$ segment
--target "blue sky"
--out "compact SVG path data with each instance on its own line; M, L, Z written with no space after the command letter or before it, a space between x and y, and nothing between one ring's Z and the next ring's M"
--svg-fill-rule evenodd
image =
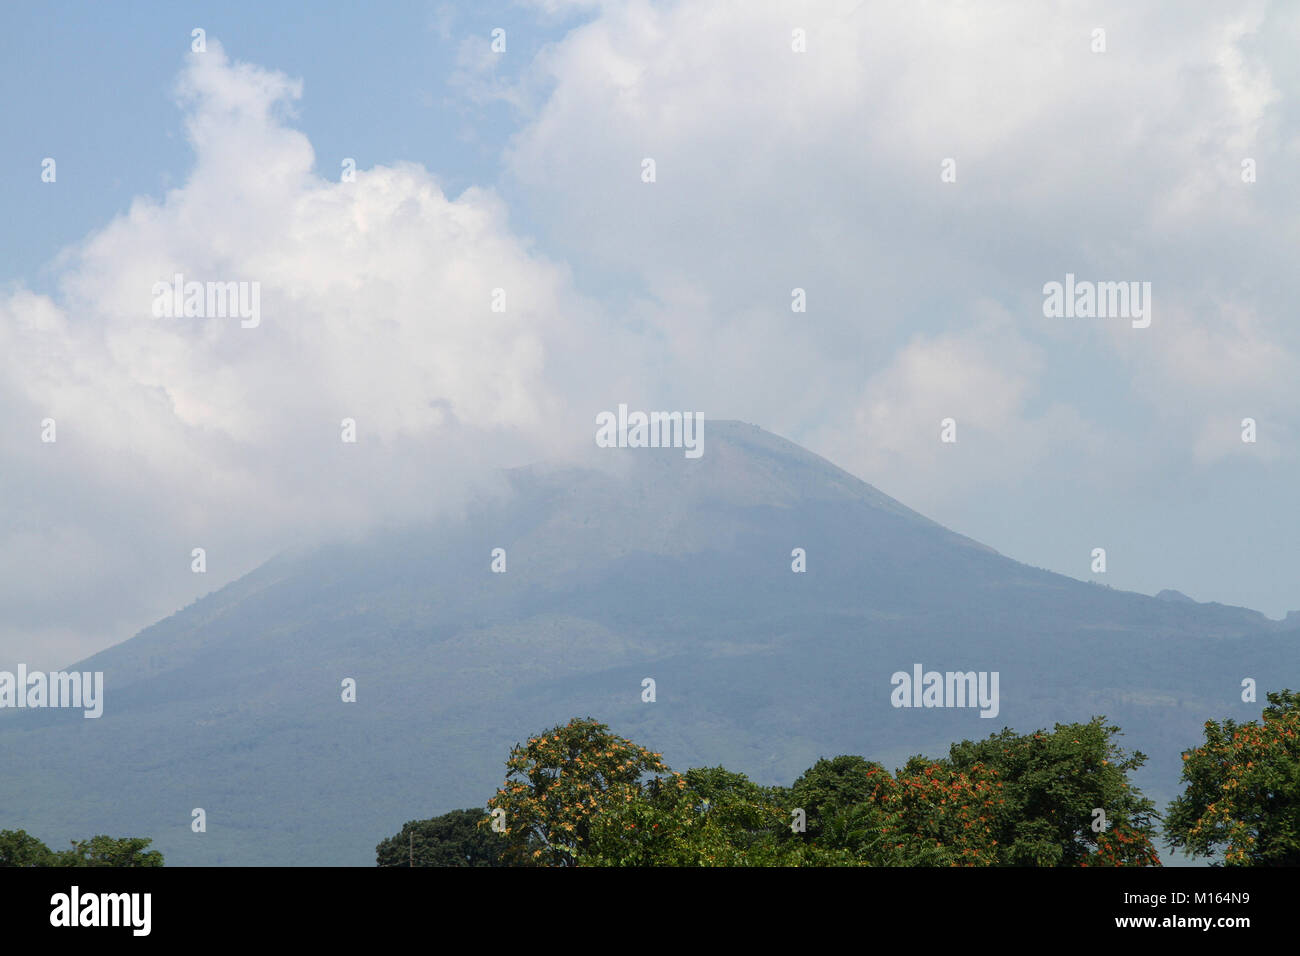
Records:
M526 26L507 35L510 56L499 60L503 77L530 60L544 44L560 38L572 17L550 16L497 0L458 5L423 2L273 4L235 1L212 4L133 3L128 13L109 4L68 2L8 7L1 42L6 120L2 138L0 204L20 226L3 232L3 280L22 280L34 287L51 281L48 265L60 251L127 208L135 195L155 195L184 181L193 156L179 129L181 113L171 92L189 49L190 30L201 26L240 58L303 78L311 94L298 104L296 122L313 140L321 174L333 176L339 159L351 155L362 167L402 159L425 164L451 192L498 179L501 150L516 126L515 110L500 101L470 102L450 88L459 46L466 36L488 36L495 25ZM58 159L61 189L31 190L29 169L47 155Z
M1071 3L903 6L835 0L674 3L539 1L510 3L20 5L7 9L0 41L0 205L5 211L0 297L0 462L5 493L0 658L54 666L115 642L303 538L426 516L461 500L500 466L568 454L591 441L595 414L621 403L751 421L809 447L933 519L1030 564L1148 594L1167 588L1280 616L1300 604L1300 510L1296 509L1300 334L1296 321L1298 10L1269 3ZM262 283L266 321L256 330L216 322L162 325L147 314L151 284L174 274ZM1042 286L1069 272L1082 279L1152 283L1153 323L1044 317ZM340 460L336 424L346 415L361 423L360 456ZM483 310L490 290L510 291L506 317ZM47 415L60 423L56 447L36 440ZM196 543L210 553L206 577L189 572ZM958 420L957 444L939 442L940 419ZM1108 572L1090 573L1092 548L1107 548ZM209 52L190 53L192 28L206 29ZM1258 442L1242 443L1240 420L1257 419ZM344 157L357 160L357 182L339 182ZM57 159L57 182L40 182L45 156ZM808 312L791 312L792 289L806 289ZM656 159L656 182L641 181L643 158ZM492 29L506 30L506 52L491 51ZM956 159L956 182L940 179L944 159ZM1257 180L1242 181L1242 159L1255 160Z

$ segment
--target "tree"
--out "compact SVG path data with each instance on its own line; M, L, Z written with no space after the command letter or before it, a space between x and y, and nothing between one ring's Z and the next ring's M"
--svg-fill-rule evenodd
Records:
M0 867L46 867L55 865L55 855L43 842L21 830L0 830Z
M503 862L530 865L712 866L837 865L930 866L977 865L1087 866L1160 864L1152 842L1155 808L1127 778L1147 759L1139 752L1127 753L1114 741L1120 730L1098 716L1087 723L1056 724L1054 729L1020 736L1008 728L981 741L956 743L944 759L914 757L894 775L879 764L851 754L820 760L788 788L764 786L723 767L696 768L681 774L671 771L658 755L614 734L591 718L573 720L511 749L506 780L475 825L482 831L500 810L505 828ZM381 861L391 856L400 861L403 846L379 846Z
M609 727L590 718L574 719L562 727L556 727L513 748L507 761L507 779L488 803L489 810L504 810L505 840L503 855L507 862L542 865L575 865L588 840L593 819L612 806L629 803L642 795L641 781L648 775L670 773L660 756L610 732ZM478 825L487 829L490 818L486 818Z
M632 800L613 805L593 819L589 839L579 860L582 865L612 866L785 866L851 864L857 862L847 853L823 853L820 848L791 838L793 799L788 789L758 785L744 775L718 767L693 769L650 780Z
M825 834L835 817L863 803L874 790L873 777L879 774L889 775L883 766L857 755L842 755L829 759L823 758L798 778L791 788L793 804L806 812L806 841L815 842Z
M825 852L846 852L861 863L877 866L918 866L991 865L998 862L996 840L1005 803L1001 783L990 769L978 763L967 770L954 769L949 763L915 756L894 776L879 764L856 757L839 757L832 761L821 761L796 782L795 795L815 805L820 795L821 828L816 837Z
M580 866L638 866L691 865L708 852L702 852L699 836L695 829L700 811L700 797L686 789L686 779L683 775L669 772L666 776L650 778L629 800L607 802L589 821L587 837L578 860Z
M1002 785L994 834L998 862L1005 865L1059 866L1160 865L1153 841L1156 823L1155 806L1128 780L1128 774L1146 762L1142 752L1126 753L1114 739L1121 730L1096 716L1087 723L1056 724L1053 730L1018 736L1008 728L980 742L964 741L951 747L947 765L967 773L978 766L987 768Z
M1171 845L1196 856L1211 856L1223 849L1225 865L1300 865L1300 693L1287 690L1268 694L1262 723L1238 724L1229 719L1220 724L1210 719L1204 724L1205 744L1183 753L1182 782L1186 785L1183 793L1169 804L1164 830Z
M159 867L164 865L162 853L156 850L146 851L152 839L142 838L116 838L100 835L81 841L71 841L71 849L55 853L49 849L43 842L21 830L15 831L0 831L0 866L30 866L43 867L66 866L123 867Z
M1128 772L1143 764L1144 754L1125 754L1112 739L1119 730L1096 718L1087 724L1058 724L1053 731L1019 735L1008 728L979 742L965 741L952 746L948 757L937 761L917 755L893 776L880 764L847 755L820 761L795 782L792 799L809 809L808 841L825 852L845 851L867 864L894 866L1002 865L1062 866L1158 865L1153 842L1154 805L1128 782Z
M383 841L376 848L377 866L410 866L413 852L415 867L463 867L502 866L501 855L504 844L500 835L478 825L487 815L482 809L459 809L430 819L406 823L398 834Z
M60 852L54 865L61 866L118 867L160 867L164 865L163 854L156 850L145 850L153 840L146 838L113 838L106 835L97 835L87 840L70 842L72 849Z
M1003 784L996 771L978 762L967 768L956 768L946 761L934 761L916 755L891 779L887 773L873 775L873 788L869 805L848 817L858 838L857 854L872 865L905 866L969 866L992 865L998 862L997 839L1006 810Z

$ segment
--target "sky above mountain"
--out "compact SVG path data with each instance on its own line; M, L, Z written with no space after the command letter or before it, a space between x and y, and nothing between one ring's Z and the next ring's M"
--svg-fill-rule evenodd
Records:
M890 5L854 2L319 4L306 12L253 4L11 7L0 35L2 253L0 276L0 608L0 661L56 667L109 645L303 540L426 519L492 490L496 468L569 457L592 445L596 414L624 404L753 421L822 455L934 520L1029 564L1152 594L1166 588L1279 616L1300 604L1300 511L1296 507L1300 329L1291 318L1295 289L1300 8L1264 3ZM174 276L261 283L261 323L153 317L152 288ZM1043 286L1066 278L1151 284L1151 322L1045 316ZM340 443L341 419L356 419L358 443ZM1106 574L1089 571L1095 547L1107 549ZM957 442L940 442L940 421L955 418ZM191 572L194 547L206 549L207 573ZM1257 420L1258 441L1240 440L1245 417ZM57 442L41 442L44 419L57 422Z

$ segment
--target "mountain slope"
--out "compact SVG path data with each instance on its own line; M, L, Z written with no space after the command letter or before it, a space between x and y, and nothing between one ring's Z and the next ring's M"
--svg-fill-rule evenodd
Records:
M372 864L374 845L409 819L484 802L499 784L510 745L571 716L590 715L663 754L673 767L721 763L767 782L789 782L818 758L848 751L892 763L1009 725L1024 730L1106 713L1153 762L1141 782L1158 798L1173 795L1181 750L1195 744L1206 717L1256 717L1261 706L1239 702L1240 680L1255 676L1263 690L1297 685L1297 635L1246 609L1156 599L1089 584L1023 565L939 526L815 455L748 424L709 421L704 457L692 461L673 449L603 450L596 468L539 465L509 473L510 497L484 502L459 519L278 557L231 585L77 666L106 672L105 717L85 721L78 712L0 711L0 828L22 826L55 842L94 831L151 835L172 863ZM1000 714L985 720L973 709L894 709L890 676L919 662L927 669L1000 672ZM506 548L508 572L491 573L490 552ZM358 702L341 702L340 681L357 679ZM191 809L206 810L208 832L190 832ZM791 573L793 548L806 549L807 573ZM656 680L657 701L640 701L644 677Z

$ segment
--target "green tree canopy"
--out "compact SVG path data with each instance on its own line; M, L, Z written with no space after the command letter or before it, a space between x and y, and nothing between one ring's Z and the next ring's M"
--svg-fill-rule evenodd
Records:
M153 840L146 838L115 838L105 835L97 835L87 840L71 841L71 849L58 853L55 865L63 866L116 867L160 867L164 865L163 854L156 850L146 850Z
M55 854L40 840L22 830L0 830L0 867L43 867L55 865Z
M758 785L744 775L719 767L697 768L649 781L633 799L616 804L593 820L589 841L579 861L584 865L681 866L768 866L850 864L857 862L847 853L823 853L819 848L791 838L793 799L788 789Z
M881 765L850 755L820 761L794 783L792 800L808 809L807 841L825 852L841 850L868 864L898 866L997 865L1076 866L1159 864L1153 846L1154 807L1130 782L1127 775L1145 760L1144 754L1125 754L1112 739L1119 730L1096 717L1088 723L1058 724L1053 731L1019 735L1008 728L981 741L964 741L952 746L948 757L937 760L916 756L893 776Z
M816 841L824 835L836 816L850 810L868 800L881 778L890 776L882 765L855 755L842 755L830 759L822 758L797 779L791 788L794 805L805 810L807 841Z
M953 745L946 763L954 769L969 772L978 766L989 768L1003 786L1004 811L996 817L997 859L1001 864L1038 866L1159 865L1152 839L1156 825L1155 807L1131 782L1128 775L1147 760L1142 752L1126 753L1114 739L1121 730L1097 716L1087 723L1056 724L1054 730L1019 735L1008 729L979 742L966 741ZM1105 828L1097 832L1093 827L1097 809L1104 813Z
M58 852L51 851L43 842L21 830L15 831L0 831L0 866L36 866L159 867L164 865L163 855L160 851L146 849L153 840L145 838L115 838L105 835L98 835L86 840L72 841L70 849Z
M591 718L571 720L511 749L505 782L488 804L489 814L471 811L437 831L414 823L376 849L381 862L403 863L412 833L423 834L421 854L441 841L461 860L474 857L461 836L471 819L482 837L500 842L503 863L521 865L862 865L907 866L994 865L1049 866L1159 865L1152 840L1155 808L1128 779L1145 760L1143 753L1127 753L1114 741L1120 730L1099 717L1022 735L1006 729L983 740L956 743L945 758L914 757L893 775L878 763L851 754L820 760L787 788L761 785L725 767L694 768L682 774L669 770L659 755L617 735ZM496 811L503 813L504 837L487 833Z
M610 732L607 726L593 719L575 719L565 725L551 729L512 749L507 762L507 778L488 803L489 810L504 809L505 841L504 857L511 863L547 865L575 865L588 840L592 820L613 806L629 803L642 795L641 781L649 775L670 773L660 756ZM479 826L489 827L487 818Z
M486 818L486 811L479 809L458 809L427 820L411 821L405 824L399 833L381 842L376 848L377 866L410 866L413 853L415 867L502 866L501 855L505 845L500 835L478 825Z
M1220 724L1210 719L1204 726L1205 744L1183 753L1183 793L1169 804L1164 829L1170 844L1197 856L1211 856L1222 851L1226 865L1300 865L1300 693L1287 690L1268 694L1262 721L1239 724L1229 719Z

